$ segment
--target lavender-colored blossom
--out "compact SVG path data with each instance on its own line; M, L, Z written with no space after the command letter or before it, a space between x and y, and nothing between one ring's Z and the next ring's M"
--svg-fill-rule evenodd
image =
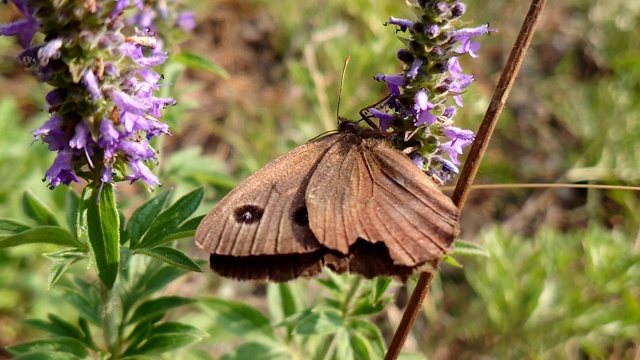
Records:
M400 86L404 86L406 83L406 79L404 74L399 74L395 75L378 75L374 77L378 81L383 81L387 83L389 92L393 95L400 95Z
M394 18L396 17L391 16L386 24L390 24L394 25L399 26L401 31L405 31L412 26L413 26L414 22L411 21L406 19Z
M156 184L160 185L158 178L151 172L147 166L143 164L140 160L135 159L128 162L127 164L132 170L132 174L125 177L124 180L129 180L133 183L135 181L139 179L143 181L144 183L154 185L152 184Z
M424 62L422 59L415 59L410 68L406 73L406 77L409 79L415 79L421 68Z
M416 114L416 118L414 124L417 126L425 125L426 124L431 125L435 123L436 117L429 112L436 106L428 101L428 95L425 89L421 89L415 96L414 110Z
M37 53L38 58L41 66L47 65L50 60L54 60L60 58L60 50L63 44L62 39L58 38L47 42L44 46L40 47Z
M379 110L374 108L370 108L368 109L375 118L379 119L379 124L382 131L382 132L386 132L391 126L392 122L395 120L395 116L385 112Z
M69 149L64 149L59 151L57 156L52 165L45 173L45 179L49 181L49 186L53 188L62 183L63 184L68 185L72 182L80 182L80 180L73 170L73 160L72 162L73 152Z
M467 28L456 31L453 35L453 39L460 43L458 47L453 50L460 54L469 53L470 57L477 58L478 56L476 52L480 47L480 43L471 41L472 38L475 37L492 32L496 32L498 30L493 28L488 28L487 24L474 28Z
M32 12L28 7L25 0L11 0L11 1L25 18L11 23L0 26L0 35L9 36L17 36L21 45L24 49L28 48L35 34L39 28L39 23L32 17Z
M99 87L98 80L92 70L87 70L83 75L82 82L85 87L88 91L91 96L92 100L96 102L103 98L102 92Z
M441 147L442 151L448 153L450 157L452 162L456 165L460 164L457 158L459 154L463 153L463 148L469 145L473 142L474 137L474 133L469 130L464 130L453 126L449 126L444 129L444 135L450 138L451 141L442 144Z
M192 11L184 11L180 12L176 20L175 24L179 27L186 31L192 31L195 27L195 13Z

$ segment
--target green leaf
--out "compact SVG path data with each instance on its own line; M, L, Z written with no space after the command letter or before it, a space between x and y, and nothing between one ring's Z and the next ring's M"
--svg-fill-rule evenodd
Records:
M131 249L142 248L152 248L164 242L166 238L179 231L180 224L186 220L189 216L195 212L203 198L204 192L203 188L198 188L182 197L156 217L151 224L148 230L139 244Z
M78 219L80 204L80 197L72 189L68 189L65 195L65 211L67 222L72 234L74 235L76 239L80 239L80 232L78 226Z
M453 257L449 255L445 255L442 259L442 261L454 267L459 268L463 268L464 266Z
M374 285L373 290L374 290L371 294L372 299L374 303L380 301L389 285L391 284L391 279L386 277L377 277L374 281Z
M183 64L189 68L197 70L204 71L226 78L230 75L228 73L224 68L219 65L200 55L189 51L181 51L180 53L173 57L173 61Z
M158 325L152 330L152 335L163 334L188 334L201 337L205 337L209 335L205 332L193 326L184 323L174 322L165 322Z
M38 199L30 191L26 191L23 195L22 200L23 211L24 211L26 215L40 225L47 225L58 226L59 224L55 216L51 210L42 202Z
M376 355L371 358L382 358L385 352L385 341L382 334L380 330L376 325L372 323L367 320L361 319L356 319L349 322L348 326L352 335L360 334L367 338L367 343L371 346Z
M53 314L48 314L48 318L52 325L60 330L57 335L65 337L73 338L79 340L83 340L84 338L82 331L72 324L68 322Z
M153 323L147 321L138 323L127 337L128 346L127 350L122 355L127 355L136 353L138 347L144 340L148 338L153 328Z
M292 358L282 346L275 342L258 342L250 341L242 344L223 356L220 360L265 360L288 359Z
M50 351L35 351L37 352L32 352L21 355L15 358L15 360L70 360L81 359L81 358L71 354L62 352Z
M243 303L234 301L214 298L208 298L200 300L199 305L219 323L224 328L229 331L246 339L255 339L267 337L273 338L274 334L269 319L263 315L260 311Z
M457 256L480 256L489 257L490 255L488 251L485 248L478 244L461 240L456 240L454 243L455 246L452 255Z
M158 314L164 314L170 309L190 304L197 300L193 299L175 296L168 296L166 297L162 297L144 302L138 306L128 323L133 324Z
M137 354L144 355L152 354L155 355L177 349L186 346L202 339L208 335L206 333L190 325L174 322L168 322L159 325L152 330L146 338L146 342L137 349L127 353L126 355L133 355Z
M20 233L30 229L31 227L27 225L17 221L10 219L6 219L0 218L0 235L5 235L3 234L11 235Z
M202 215L190 219L183 223L179 228L180 231L183 232L191 231L195 232L195 231L199 225L202 220L206 215Z
M100 190L89 186L83 191L82 207L86 209L88 231L90 247L98 274L98 276L102 282L108 289L112 288L117 276L120 257L119 224L119 217L117 212L113 190L113 185L105 183Z
M76 339L60 337L60 338L51 339L28 342L10 346L8 349L12 354L17 355L26 354L34 352L56 352L70 354L82 358L87 357L89 354L84 344Z
M269 283L267 286L267 299L272 321L278 322L294 314L298 311L298 302L291 288L291 285L286 283Z
M166 203L172 193L172 190L165 190L136 209L127 223L127 231L129 236L130 246L131 248L135 248L139 241L140 241L152 222L160 213L165 206Z
M176 249L168 247L161 247L163 246L150 249L145 248L143 249L138 249L133 252L136 254L141 254L149 256L164 262L174 267L195 272L202 272L202 269L184 253Z
M0 240L0 249L26 244L41 243L46 243L83 249L87 246L79 242L66 230L57 226L41 226L36 228L35 228L18 233L18 234L7 237Z
M73 305L75 309L79 311L82 316L96 325L101 326L99 307L95 305L99 303L99 297L95 287L93 285L76 278L75 281L79 288L62 288L64 294L63 299Z
M62 276L65 273L69 266L78 261L83 259L87 256L85 251L80 250L76 249L66 249L61 251L53 253L45 254L44 255L52 260L53 262L50 268L48 278L48 289L51 289L53 286Z
M339 312L328 309L324 309L326 310L314 311L307 316L301 319L294 331L296 334L307 335L312 335L332 333L336 333L343 327L344 323L342 318Z
M350 345L353 350L354 354L354 358L359 359L371 359L382 358L385 354L375 354L373 348L370 343L368 339L360 334L356 333L350 333L349 335Z
M136 351L137 354L152 355L156 355L175 350L201 340L201 337L188 334L164 334L160 335L152 336Z
M128 312L139 299L147 297L179 277L187 273L186 271L181 269L167 266L159 262L152 262L147 266L146 271L135 279L129 291L121 296L123 310Z
M336 359L345 360L354 359L354 352L352 346L351 348L351 343L349 333L343 328L338 331L338 332L335 336L336 345L335 356Z

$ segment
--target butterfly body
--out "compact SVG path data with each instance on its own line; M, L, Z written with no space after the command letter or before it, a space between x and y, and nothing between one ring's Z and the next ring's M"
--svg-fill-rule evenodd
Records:
M406 155L392 147L388 140L376 130L359 128L355 123L343 121L337 132L307 143L276 159L249 177L223 198L201 223L196 232L196 245L211 253L211 268L221 275L242 280L281 281L317 275L324 265L338 272L353 272L369 278L376 276L396 276L405 279L419 266L435 262L448 252L458 231L456 207Z

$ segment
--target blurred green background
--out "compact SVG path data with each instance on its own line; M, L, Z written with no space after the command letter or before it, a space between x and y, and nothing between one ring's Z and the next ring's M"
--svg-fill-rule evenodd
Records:
M463 269L444 266L405 346L406 352L437 359L469 358L640 359L640 273L639 196L635 191L567 189L521 189L508 186L504 189L473 191L462 214L462 239L484 245L489 256L460 258ZM213 0L189 3L197 12L197 27L181 48L169 49L174 55L188 49L222 65L230 75L226 78L168 63L163 72L174 86L162 88L180 102L165 114L174 135L160 143L160 166L156 170L165 188L174 187L178 196L204 184L208 197L200 212L205 213L229 189L270 160L335 126L340 78L344 60L351 55L341 102L341 116L356 118L358 110L384 97L386 87L372 79L377 73L397 73L401 67L394 54L401 46L391 27L381 26L390 16L411 18L404 0L329 0L321 1ZM640 3L630 0L573 0L549 3L482 166L477 182L491 184L546 182L638 185L640 181L640 12ZM25 220L19 209L23 190L30 190L61 214L65 188L50 191L41 180L54 157L43 144L33 143L30 133L48 117L43 108L46 90L15 62L19 49L13 38L0 37L0 216ZM467 1L470 27L486 23L500 31L478 39L482 44L479 59L463 58L462 68L477 79L463 96L465 105L456 118L458 127L477 129L529 5L524 1ZM0 251L0 347L39 335L20 321L45 314L55 306L62 309L55 289L46 290L48 260L41 254L57 248L32 246ZM237 299L264 309L264 287L220 279L208 272L186 276L165 292L196 296L209 295ZM219 355L231 349L232 335L221 333L212 320L204 319L194 307L191 312L176 314L211 332L212 336L194 347ZM407 299L408 287L394 285L389 291L397 298L375 321L389 341ZM117 196L125 213L149 197L140 187L120 184ZM186 241L181 245L197 258L208 257ZM0 22L17 19L17 12L3 9ZM181 353L185 357L204 352L191 349ZM307 281L297 281L294 286L314 286Z

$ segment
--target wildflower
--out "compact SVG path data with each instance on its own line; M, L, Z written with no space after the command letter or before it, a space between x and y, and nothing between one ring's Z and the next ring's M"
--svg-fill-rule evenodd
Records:
M475 59L480 45L472 38L497 31L485 25L473 28L466 28L460 18L466 10L466 4L456 0L418 0L416 4L411 5L418 18L415 21L390 17L385 25L395 25L398 31L403 33L400 39L406 47L397 51L396 56L404 64L402 73L394 75L376 75L375 80L386 82L390 93L388 99L376 107L369 109L370 114L379 120L381 129L391 137L401 150L406 150L414 163L439 182L447 181L458 172L458 156L463 153L463 148L471 144L474 137L473 132L453 126L453 120L458 108L463 106L462 97L463 92L474 80L473 76L464 73L458 59L466 54Z
M124 26L121 14L130 4L130 0L102 1L94 7L77 6L75 2L33 2L37 8L28 0L11 0L26 18L0 27L0 35L16 35L25 49L18 56L40 80L56 87L45 96L51 118L33 132L34 140L41 140L58 155L44 175L50 187L77 182L82 178L91 183L100 183L128 180L132 181L141 180L151 188L161 183L148 166L156 163L156 152L148 141L163 134L170 134L168 126L160 121L161 110L176 103L173 99L156 97L153 93L159 89L160 74L150 69L165 62L168 54L162 50L162 43L150 30L137 31L134 36L125 37L121 31ZM44 33L45 43L30 46L33 36L40 28ZM141 0L132 1L141 10L145 9ZM71 31L67 25L71 21L79 25Z

